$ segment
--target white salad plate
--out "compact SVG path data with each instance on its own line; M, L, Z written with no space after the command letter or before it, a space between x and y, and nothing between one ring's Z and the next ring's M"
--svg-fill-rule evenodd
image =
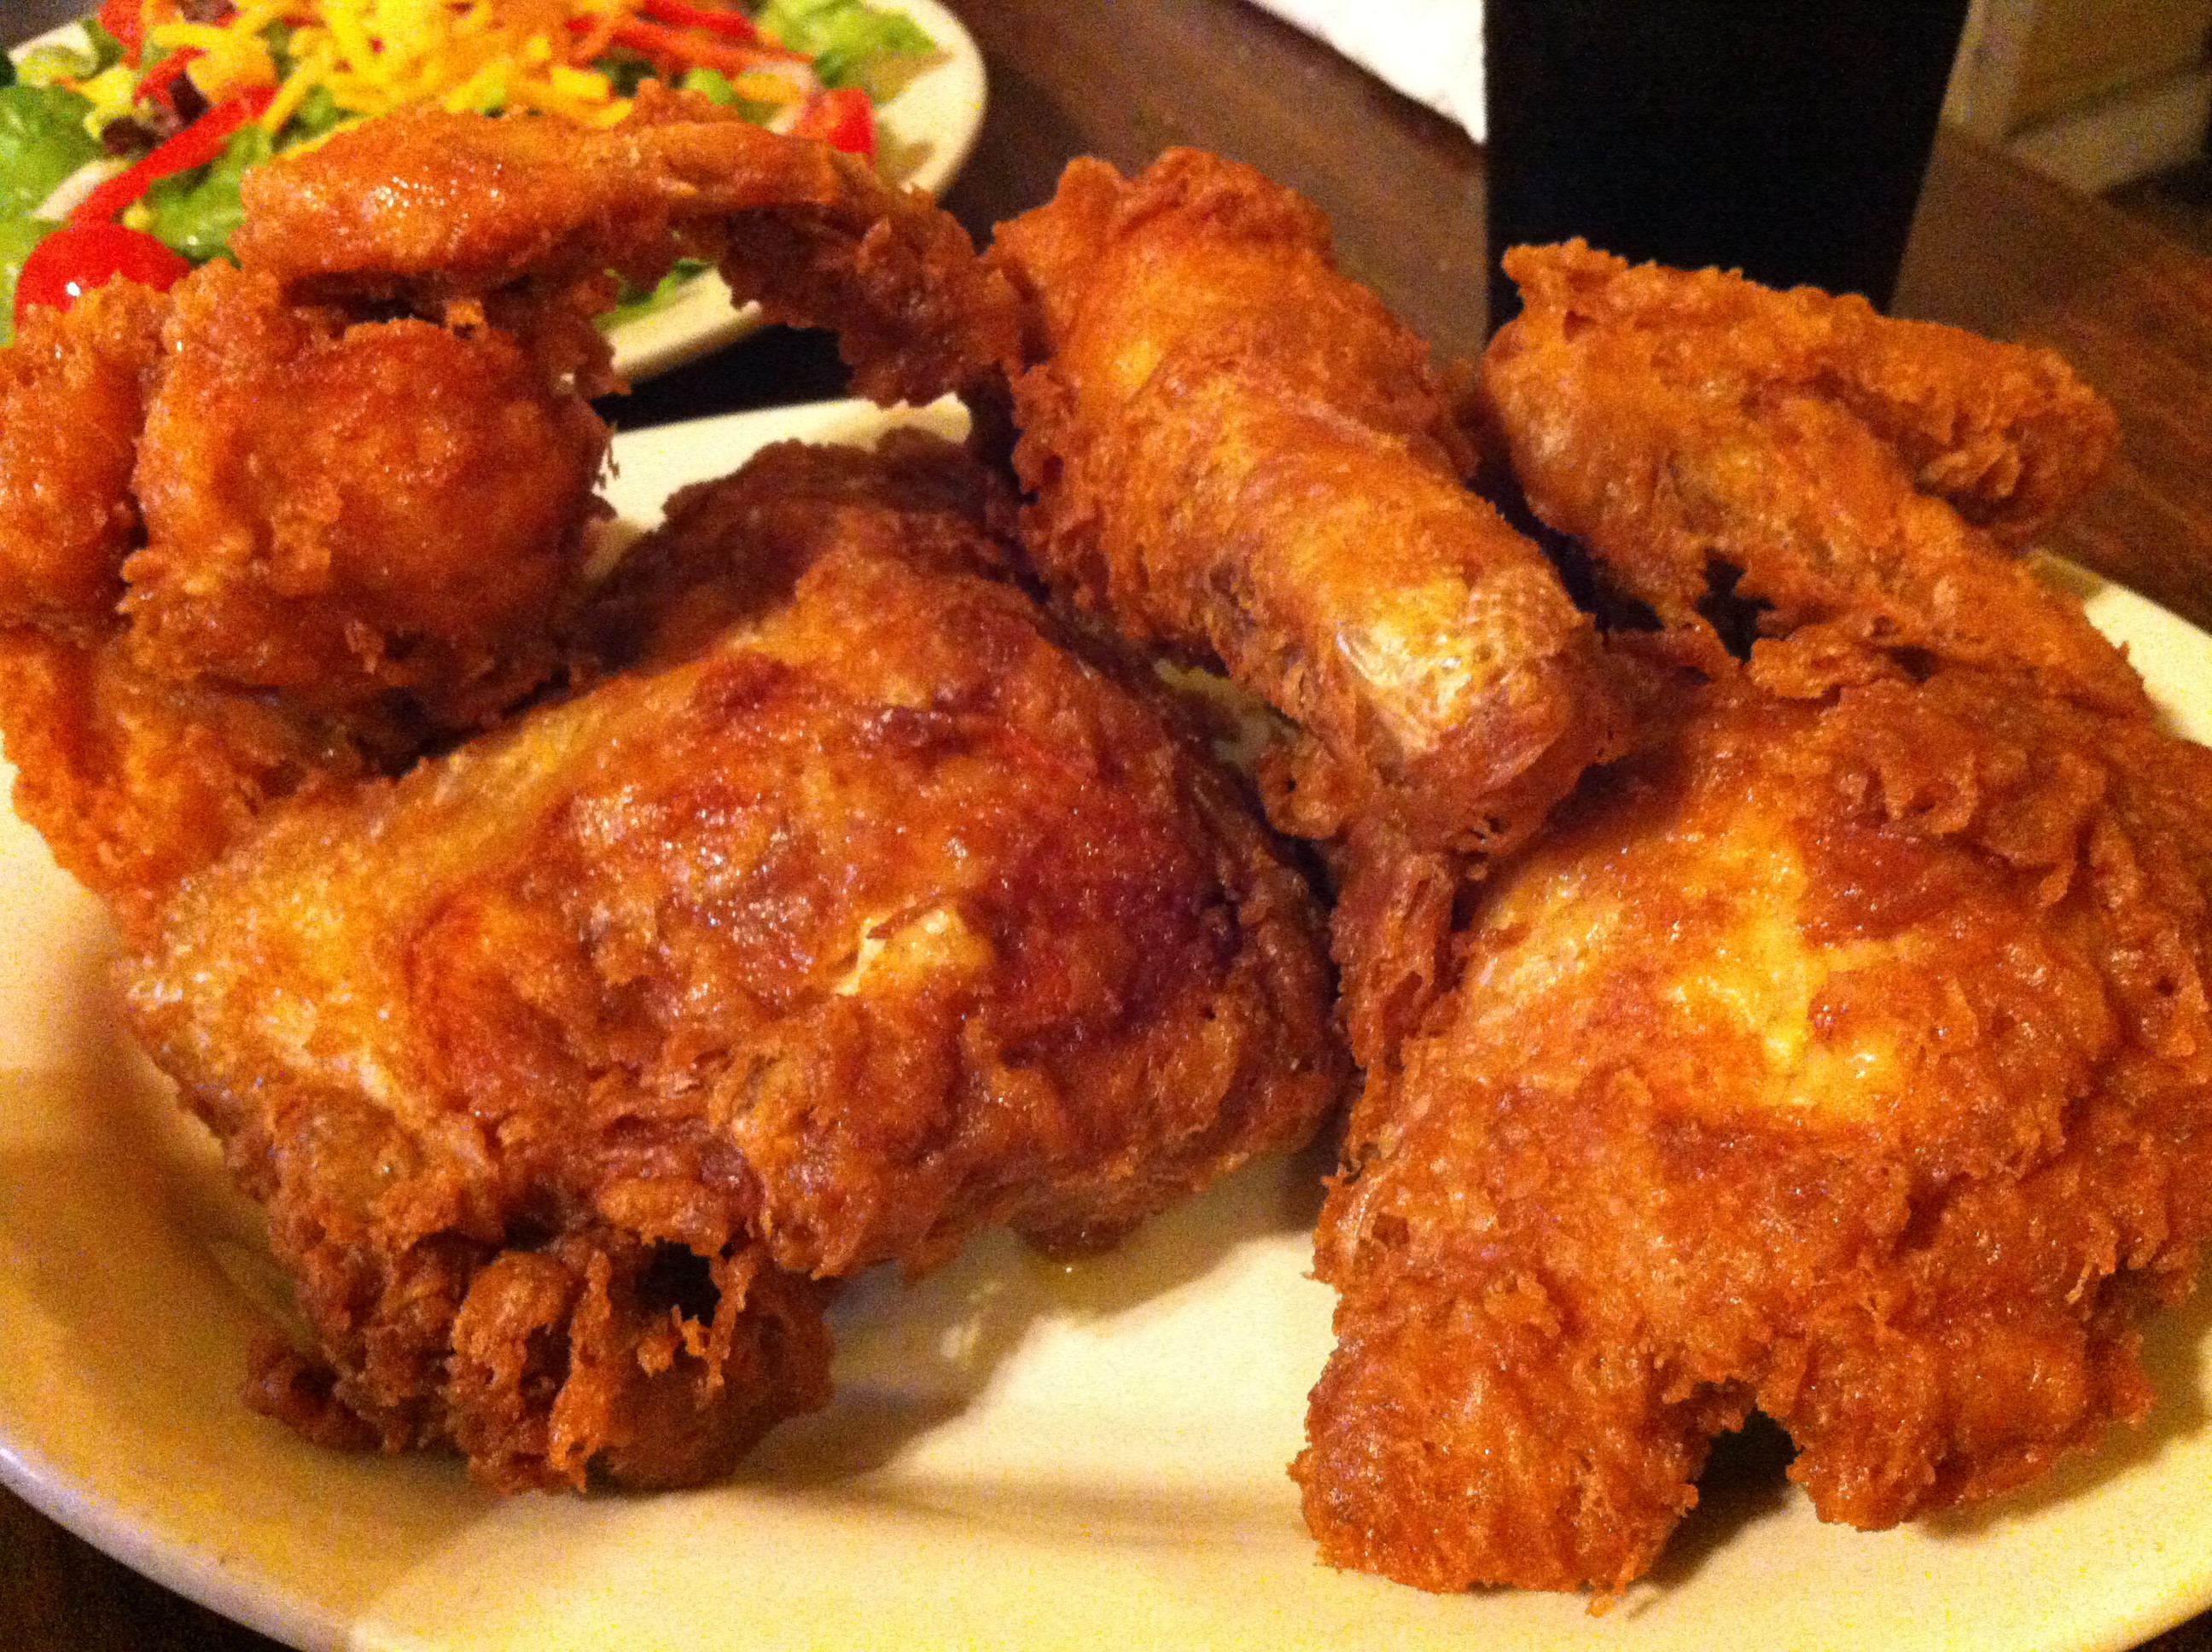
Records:
M906 13L930 36L938 49L922 69L877 112L882 164L891 180L941 195L966 161L981 129L986 100L986 74L979 47L957 16L936 0L871 0L879 9ZM734 306L727 287L711 270L691 279L651 307L625 317L610 327L616 370L634 381L646 380L736 341L762 325L757 305ZM65 41L82 45L82 35L73 23L9 50L14 58L41 43Z
M968 158L981 128L986 100L986 75L980 51L958 18L935 0L870 0L881 9L906 13L929 34L939 48L935 58L878 112L882 162L890 180L941 196ZM733 307L728 289L717 275L708 271L684 284L673 295L643 313L627 316L611 328L615 369L634 380L642 380L734 342L761 325L757 306Z
M111 1019L104 969L111 942L96 909L12 816L0 817L0 926L11 936L0 997L0 1481L91 1542L172 1588L297 1647L465 1652L492 1649L938 1648L1602 1649L1606 1652L1765 1648L2108 1649L2130 1646L2212 1602L2212 1299L2152 1323L2144 1355L2161 1398L2153 1420L2028 1491L1960 1514L1874 1534L1822 1525L1773 1464L1717 1477L1654 1576L1596 1618L1576 1598L1496 1590L1441 1597L1319 1564L1285 1467L1301 1445L1305 1396L1329 1351L1331 1293L1307 1276L1321 1164L1312 1155L1255 1165L1147 1227L1117 1254L1073 1266L1047 1264L998 1236L910 1290L872 1274L837 1306L835 1403L775 1432L731 1483L676 1493L500 1498L474 1485L453 1458L337 1455L246 1411L237 1397L256 1301L279 1293L252 1207L229 1190L205 1134L182 1117ZM856 403L738 415L618 438L616 505L644 521L672 485L724 472L771 439L868 440L886 416ZM2212 639L2122 589L2090 581L2090 613L2124 641L2183 732L2212 743ZM898 416L957 431L957 407Z

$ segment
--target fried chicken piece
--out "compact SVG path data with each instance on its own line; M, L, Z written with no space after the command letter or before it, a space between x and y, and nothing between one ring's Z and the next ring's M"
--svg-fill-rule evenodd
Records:
M1473 461L1425 346L1334 265L1320 212L1247 167L1178 149L1131 181L1095 160L1072 164L1054 201L1000 228L988 257L1031 301L1033 327L1014 392L1017 470L1035 496L1026 519L1031 550L1048 578L1133 638L1224 669L1301 726L1305 741L1278 821L1307 835L1328 836L1364 812L1388 811L1421 848L1498 852L1524 836L1609 738L1593 634L1537 550L1461 484Z
M1015 586L984 576L1001 557L972 519L990 491L957 449L910 440L880 458L778 450L736 480L690 493L610 591L594 638L623 673L354 795L294 798L241 847L188 881L125 975L132 1024L270 1208L278 1256L298 1278L325 1372L275 1362L270 1387L316 1419L319 1388L391 1444L449 1439L498 1485L556 1485L647 1461L656 1482L712 1472L754 1425L819 1397L808 1276L838 1277L885 1260L926 1268L981 1225L1005 1223L1054 1248L1097 1244L1250 1157L1309 1137L1346 1078L1312 899L1231 779L1209 763L1145 671L1067 638ZM620 1372L620 1382L568 1405L581 1374Z
M148 538L123 567L131 657L149 671L170 680L282 690L290 704L349 713L398 695L438 728L480 727L550 675L552 628L577 588L609 432L583 399L550 382L516 341L489 328L458 332L410 319L350 324L341 312L287 305L274 278L214 263L179 287L163 331L169 355L148 410L133 486Z
M2034 686L2110 710L2141 714L2147 706L2136 676L2076 610L2050 602L2031 571L1992 553L2028 541L2097 477L2117 439L2113 414L2054 354L1980 339L1951 328L1882 319L1860 297L1766 289L1726 273L1636 266L1579 243L1510 250L1504 262L1523 291L1524 311L1494 338L1483 364L1482 392L1528 501L1545 523L1584 541L1614 586L1654 610L1672 642L1707 672L1725 669L1725 642L1704 614L1716 596L1755 604L1760 645L1753 656L1771 686L1815 695L1845 676L1928 657L2016 671Z
M2050 357L1880 319L1859 302L1620 263L1577 245L1510 254L1530 303L1485 361L1485 397L1536 513L1583 541L1603 577L1650 612L1608 636L1640 728L1628 756L1589 773L1536 840L1479 883L1364 823L1340 848L1337 939L1367 1078L1317 1236L1318 1272L1339 1290L1338 1347L1312 1397L1297 1477L1325 1558L1437 1590L1492 1583L1616 1593L1646 1571L1688 1508L1711 1439L1760 1409L1794 1437L1796 1478L1824 1518L1875 1527L2020 1485L2152 1404L2136 1354L2141 1318L2191 1291L2212 1219L2212 754L2163 732L2124 655L2006 553L2094 475L2111 417Z
M836 330L859 392L884 404L927 401L988 380L1018 337L1018 307L1002 279L982 267L966 234L921 192L886 185L867 163L814 141L773 133L703 97L647 82L625 122L599 132L532 117L497 118L410 107L249 172L241 186L246 216L232 244L241 261L307 298L402 300L430 310L518 288L524 295L495 318L527 332L552 312L605 309L615 295L608 271L650 285L684 255L714 261L738 301L758 301L769 319Z
M122 282L97 289L64 314L39 307L0 363L8 424L0 438L0 728L16 772L15 806L129 930L144 923L179 878L223 852L266 804L318 779L342 781L404 765L441 733L479 726L538 687L559 664L552 628L579 588L607 432L580 398L554 387L513 341L485 329L456 334L414 319L349 325L343 314L280 303L273 282L217 262L161 296Z
M0 737L16 774L12 802L18 815L40 832L61 866L97 895L125 933L144 933L177 882L226 851L270 803L307 786L345 783L388 765L403 738L395 732L380 745L366 723L343 727L296 716L253 696L167 681L138 670L114 645L89 648L26 627L0 628Z
M1436 1590L1485 1583L1616 1591L1645 1571L1686 1509L1711 1438L1758 1406L1793 1436L1796 1479L1824 1518L1872 1527L2019 1485L2152 1404L2135 1351L2142 1314L2189 1293L2212 1217L2212 755L2141 721L2023 694L2008 675L1946 667L1923 684L1876 681L1818 703L1769 697L1742 681L1668 689L1632 756L1584 785L1532 847L1463 898L1455 979L1422 1031L1370 1076L1319 1230L1317 1272L1339 1290L1338 1348L1313 1396L1297 1476L1324 1558Z
M62 315L37 310L0 367L0 626L21 705L0 705L27 813L129 926L156 908L175 878L221 852L262 805L314 777L390 771L499 717L550 684L591 573L587 541L608 434L583 398L606 385L607 350L589 315L613 298L616 270L649 278L682 253L720 252L726 276L780 316L837 326L865 389L921 400L992 377L1018 335L1018 304L949 217L816 143L763 132L702 99L649 94L616 132L587 134L557 122L416 112L370 124L248 176L239 270L220 262L193 273L166 298L117 282Z
M119 568L138 534L138 517L129 488L149 379L160 354L164 300L135 283L118 282L92 291L65 315L40 306L28 311L13 344L0 351L0 626L36 625L71 635L104 631L121 588Z

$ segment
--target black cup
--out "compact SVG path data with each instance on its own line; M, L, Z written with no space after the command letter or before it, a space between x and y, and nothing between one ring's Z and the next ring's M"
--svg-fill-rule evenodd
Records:
M1498 255L1510 245L1582 238L1636 261L1731 268L1764 283L1858 293L1886 308L1893 289L1967 8L1967 0L1895 0L1895 3L1803 4L1770 0L1486 0L1486 171L1492 328L1518 309L1517 297L1498 268Z

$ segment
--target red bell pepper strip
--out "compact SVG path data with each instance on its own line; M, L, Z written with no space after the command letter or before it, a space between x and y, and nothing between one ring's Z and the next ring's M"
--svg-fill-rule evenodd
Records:
M142 0L102 0L98 13L99 22L124 48L125 61L135 66L140 60L143 48L143 22Z
M611 42L659 62L672 61L712 68L732 76L757 69L785 64L810 62L805 54L769 44L744 45L707 39L659 24L629 18L617 23L606 33ZM590 20L574 19L568 27L580 33L593 27Z
M275 94L275 88L261 87L246 91L215 106L125 170L100 185L69 215L71 224L107 222L137 200L158 179L209 163L221 155L233 133L267 109Z
M164 292L192 268L190 262L151 235L110 223L68 224L48 234L31 251L20 270L15 300L15 321L19 334L28 310L40 305L65 311L86 291L119 277Z
M811 97L791 130L794 135L819 139L841 150L872 160L877 143L873 109L866 91L855 86L824 90Z
M134 94L135 100L153 100L173 115L176 112L174 99L174 82L185 74L191 63L204 54L198 48L183 48L163 58L145 73L137 82Z
M693 3L691 0L641 0L639 9L644 15L673 26L699 27L748 43L766 44L751 20L740 12L710 5Z

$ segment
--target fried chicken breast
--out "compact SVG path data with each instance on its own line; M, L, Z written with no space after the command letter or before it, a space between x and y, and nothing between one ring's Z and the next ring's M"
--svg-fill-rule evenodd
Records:
M967 514L988 493L957 449L916 440L880 458L781 449L737 479L687 495L607 594L603 642L641 663L388 782L275 806L251 840L186 883L124 975L132 1024L261 1198L318 1340L309 1366L273 1365L281 1392L328 1394L389 1446L445 1439L498 1485L580 1483L588 1469L658 1482L715 1473L761 1426L822 1396L817 1279L887 1261L927 1268L981 1225L1006 1224L1051 1247L1094 1246L1255 1154L1304 1140L1346 1080L1316 911L1305 885L1143 670L1079 645L991 569L1003 556Z

